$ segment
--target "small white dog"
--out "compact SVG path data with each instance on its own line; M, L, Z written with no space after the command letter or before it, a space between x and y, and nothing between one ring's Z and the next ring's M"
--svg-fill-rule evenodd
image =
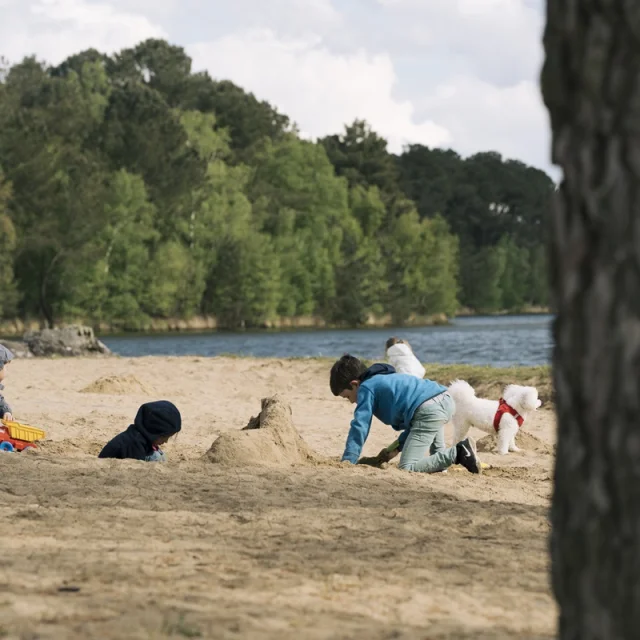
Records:
M496 432L498 436L497 452L502 455L520 450L515 443L515 437L520 427L528 415L539 408L542 404L538 397L538 391L533 387L527 387L516 385L509 385L505 388L500 402L476 397L474 389L466 381L456 380L450 385L448 392L453 397L456 407L452 420L454 431L454 442L459 442L465 438L470 427L475 427L490 434Z

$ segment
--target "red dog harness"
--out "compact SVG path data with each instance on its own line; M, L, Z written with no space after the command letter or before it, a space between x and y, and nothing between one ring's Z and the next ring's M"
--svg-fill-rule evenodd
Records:
M500 398L499 402L499 406L497 411L494 417L493 425L496 432L498 432L501 418L502 418L503 414L507 413L515 417L517 421L519 427L521 427L525 419L520 415L517 412L514 408L507 404L503 398Z

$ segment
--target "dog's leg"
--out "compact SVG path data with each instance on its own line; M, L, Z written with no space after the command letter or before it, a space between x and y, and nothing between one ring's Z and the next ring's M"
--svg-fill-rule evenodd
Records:
M497 453L501 455L506 455L509 451L510 445L517 432L517 424L511 416L504 415L500 422L498 434L497 449Z
M516 444L515 439L515 435L514 435L509 444L509 451L512 452L519 452L522 450Z
M464 440L470 428L470 426L465 419L460 419L456 420L455 414L453 420L454 439L453 444L454 446L458 443Z

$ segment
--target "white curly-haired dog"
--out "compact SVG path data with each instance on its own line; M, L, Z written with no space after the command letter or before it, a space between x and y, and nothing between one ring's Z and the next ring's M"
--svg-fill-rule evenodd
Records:
M539 408L542 404L538 397L538 392L536 388L516 385L507 385L499 402L476 397L474 388L463 380L456 380L449 386L448 393L453 397L456 407L452 420L454 431L454 442L458 442L464 439L470 427L475 427L490 434L496 432L498 437L497 446L497 452L502 455L520 450L515 443L515 437L520 427L528 415Z

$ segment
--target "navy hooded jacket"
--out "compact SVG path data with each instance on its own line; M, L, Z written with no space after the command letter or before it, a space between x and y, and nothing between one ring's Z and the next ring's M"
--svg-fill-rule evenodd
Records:
M373 416L398 431L403 431L399 438L401 449L408 435L412 419L416 411L423 403L447 390L444 386L427 379L419 379L412 375L396 373L394 368L387 364L375 364L360 376L360 385L358 389L357 402L342 459L356 464L369 433Z
M106 444L98 458L111 458L144 460L154 452L153 442L164 436L171 436L181 431L181 416L176 406L169 401L156 401L144 404L140 407L133 424Z

